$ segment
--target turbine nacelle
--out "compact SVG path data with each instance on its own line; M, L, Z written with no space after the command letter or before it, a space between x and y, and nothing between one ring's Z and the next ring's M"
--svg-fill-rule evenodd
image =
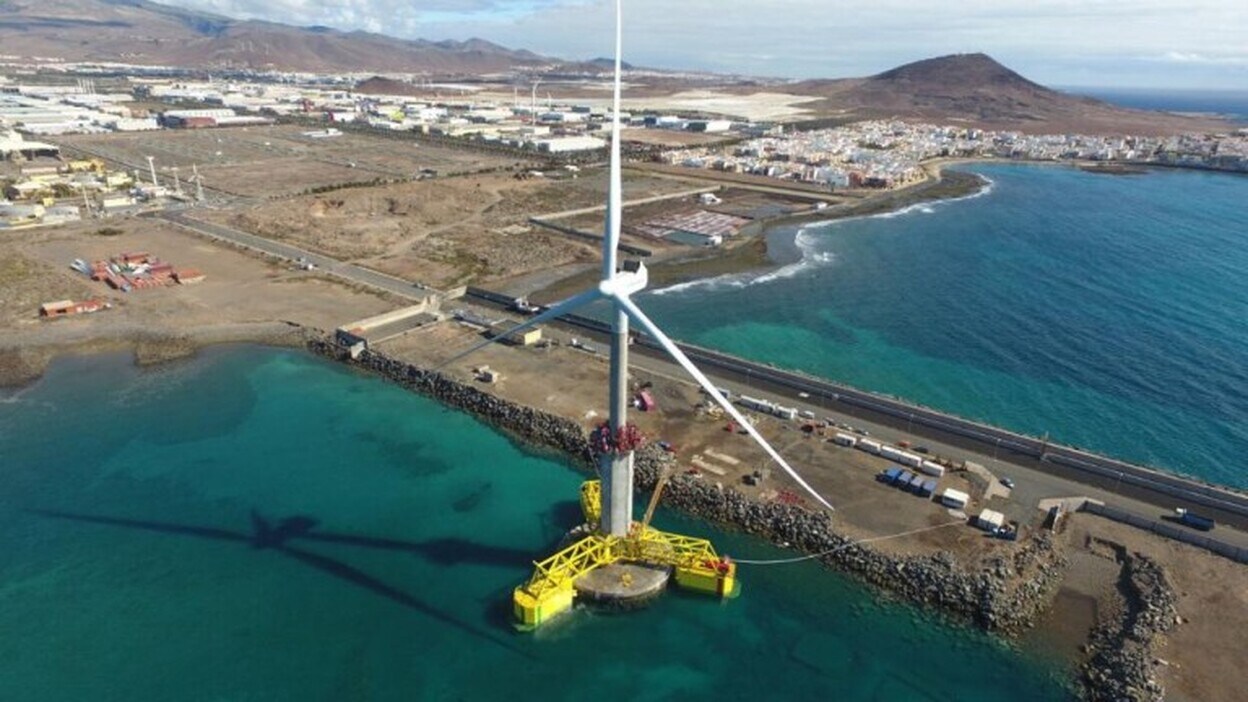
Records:
M625 262L625 266L609 278L600 281L597 287L598 292L603 298L614 299L630 296L645 289L648 284L648 271L642 262Z

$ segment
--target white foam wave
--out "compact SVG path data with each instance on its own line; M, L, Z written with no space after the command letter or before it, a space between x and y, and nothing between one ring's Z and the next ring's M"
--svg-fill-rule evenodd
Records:
M829 251L819 251L816 246L817 238L812 232L849 221L874 218L888 219L912 213L934 214L939 206L985 196L994 190L995 182L981 174L976 174L985 181L985 185L975 192L960 197L928 202L916 203L894 211L807 224L798 230L794 240L795 245L801 252L800 260L759 275L745 274L729 274L716 277L685 282L652 291L649 293L658 296L681 293L696 289L709 291L728 288L742 288L792 278L809 270L825 266L835 261L835 255Z
M690 281L655 290L650 293L657 296L680 293L695 289L710 291L729 288L739 289L791 278L815 268L825 266L833 262L835 257L833 253L817 250L816 246L817 238L809 234L806 229L802 227L795 236L794 243L801 253L799 260L761 274L729 274L713 278Z

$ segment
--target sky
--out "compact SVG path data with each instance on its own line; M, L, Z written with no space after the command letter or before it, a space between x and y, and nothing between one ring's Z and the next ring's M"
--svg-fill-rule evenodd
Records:
M857 0L625 0L625 60L643 66L795 78L864 76L907 62L952 53L985 52L1031 79L1048 85L1132 88L1181 88L1248 91L1248 0ZM210 0L159 0L166 4L242 18L378 32L404 38L445 39L482 38L507 46L567 59L587 59L610 54L613 0Z

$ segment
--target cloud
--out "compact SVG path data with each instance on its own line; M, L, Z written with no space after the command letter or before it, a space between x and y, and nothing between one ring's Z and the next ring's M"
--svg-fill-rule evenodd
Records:
M1182 64L1202 64L1236 66L1248 66L1248 55L1230 56L1216 56L1199 53L1170 51L1154 59L1162 62Z
M1240 67L1248 41L1248 3L1223 0L980 0L876 0L850 3L828 0L625 0L626 58L634 64L796 77L865 75L908 61L948 53L984 51L1041 82L1063 83L1071 67L1096 66L1105 82L1147 82L1158 65L1159 46L1170 64L1200 68L1208 83L1242 81ZM407 38L462 39L477 36L510 46L568 58L601 57L611 49L611 0L236 0L161 0L165 3L238 17L376 31Z

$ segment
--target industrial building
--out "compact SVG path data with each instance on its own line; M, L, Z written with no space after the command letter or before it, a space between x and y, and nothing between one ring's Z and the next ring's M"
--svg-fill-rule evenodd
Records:
M496 322L490 325L486 334L491 338L497 338L501 343L518 346L532 346L542 339L542 327L535 327L513 333L509 333L515 325L509 321L504 320Z

